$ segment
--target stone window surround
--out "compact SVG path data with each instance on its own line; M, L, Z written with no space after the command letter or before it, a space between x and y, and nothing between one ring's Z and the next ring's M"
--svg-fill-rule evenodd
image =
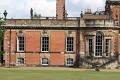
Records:
M92 35L90 36L85 36L87 37L86 44L86 51L88 56L89 52L89 39L93 39L93 52L94 56L93 54L94 57L99 57L106 56L107 57L112 54L112 37L110 36L111 37L104 36L103 41L103 46L102 44L103 48L103 53L105 53L105 45L106 47L105 42L108 38L110 41L110 45L109 43L110 47L110 52L109 50L110 54L108 56L104 55L100 56L96 56L95 54L95 50L96 40L96 35Z

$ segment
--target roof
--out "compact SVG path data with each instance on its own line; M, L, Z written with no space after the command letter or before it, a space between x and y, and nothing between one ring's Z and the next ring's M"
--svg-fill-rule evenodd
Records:
M105 15L85 15L84 14L83 19L94 20L104 20L109 19L109 16Z

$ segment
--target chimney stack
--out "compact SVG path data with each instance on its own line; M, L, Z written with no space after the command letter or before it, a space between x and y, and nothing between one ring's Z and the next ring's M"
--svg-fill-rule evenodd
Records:
M65 18L65 0L56 0L56 18L60 20L66 19Z

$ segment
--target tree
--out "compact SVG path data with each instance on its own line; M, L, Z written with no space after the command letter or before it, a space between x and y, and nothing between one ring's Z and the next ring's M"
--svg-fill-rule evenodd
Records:
M0 64L3 64L4 61L3 60L4 52L5 54L3 47L4 43L3 45L4 41L4 33L5 31L2 27L1 29L1 25L2 25L6 22L2 19L0 19Z

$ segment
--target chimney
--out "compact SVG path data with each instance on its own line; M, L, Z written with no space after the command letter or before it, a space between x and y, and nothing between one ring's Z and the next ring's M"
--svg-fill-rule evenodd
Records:
M56 0L56 18L60 20L63 20L65 17L65 0Z

